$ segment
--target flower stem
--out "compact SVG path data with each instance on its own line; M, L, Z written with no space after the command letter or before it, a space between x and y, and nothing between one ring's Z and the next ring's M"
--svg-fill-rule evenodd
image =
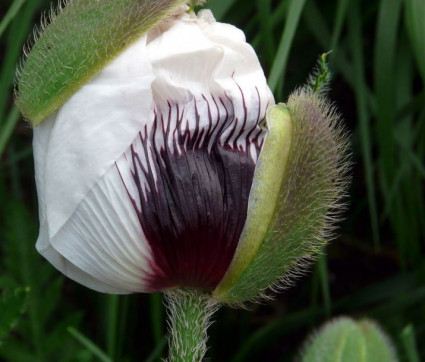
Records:
M170 334L169 341L169 357L168 362L196 362L201 361L206 352L207 329L211 323L210 318L219 307L219 304L209 295L201 291L189 290L173 290L165 293L165 297L168 313Z

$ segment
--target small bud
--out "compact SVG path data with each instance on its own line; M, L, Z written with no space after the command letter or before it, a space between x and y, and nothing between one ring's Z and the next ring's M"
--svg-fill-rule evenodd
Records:
M357 322L349 318L344 317L328 322L309 338L303 350L299 359L300 362L329 362L334 361L395 362L398 360L393 346L390 340L376 323L367 319Z

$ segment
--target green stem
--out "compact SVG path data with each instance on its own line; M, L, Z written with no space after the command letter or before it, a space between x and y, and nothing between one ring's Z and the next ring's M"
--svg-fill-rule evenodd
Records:
M200 291L190 290L173 290L165 293L165 298L168 312L170 333L169 342L169 357L168 362L196 362L201 361L206 352L207 330L210 324L210 318L219 307L219 305L210 295Z

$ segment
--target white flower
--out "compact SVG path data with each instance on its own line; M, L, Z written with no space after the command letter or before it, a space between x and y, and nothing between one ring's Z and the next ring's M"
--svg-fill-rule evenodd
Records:
M161 23L135 42L80 89L61 107L34 129L34 153L40 217L40 233L36 247L52 264L70 278L95 290L111 293L149 292L179 286L214 290L226 271L233 257L246 216L248 199L255 166L266 132L262 125L266 110L274 101L255 52L246 42L243 32L233 26L216 22L210 11L205 10L196 15L183 12Z

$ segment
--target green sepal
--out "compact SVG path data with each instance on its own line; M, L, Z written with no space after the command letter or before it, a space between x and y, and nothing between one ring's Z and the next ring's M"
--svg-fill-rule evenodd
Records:
M340 201L347 184L347 140L339 122L339 117L323 95L316 93L307 86L293 93L286 104L271 108L267 114L266 120L269 131L258 160L248 205L247 219L233 260L223 279L214 292L215 298L224 303L236 304L264 296L264 291L271 287L277 288L287 286L292 277L300 274L300 269L316 257L331 235L332 224L341 209Z
M377 324L369 320L364 320L357 322L349 318L343 317L334 320L325 324L319 331L314 333L308 340L303 350L299 359L302 362L330 362L337 361L390 362L397 361L396 355L389 338L385 335Z
M281 104L271 107L267 112L266 119L268 130L266 141L263 147L259 158L257 164L250 196L250 212L247 216L246 226L243 231L234 259L230 268L223 279L214 292L216 298L221 299L233 289L237 289L238 281L244 273L247 265L251 263L255 257L266 235L269 225L279 201L280 192L289 155L292 137L292 121L287 105ZM270 167L270 165L280 165L277 167Z
M177 7L186 4L187 0L104 0L100 1L92 0L73 0L51 17L49 25L42 25L42 30L18 73L16 102L24 117L36 126L57 109L107 64L116 57L132 43L164 19L170 16Z

